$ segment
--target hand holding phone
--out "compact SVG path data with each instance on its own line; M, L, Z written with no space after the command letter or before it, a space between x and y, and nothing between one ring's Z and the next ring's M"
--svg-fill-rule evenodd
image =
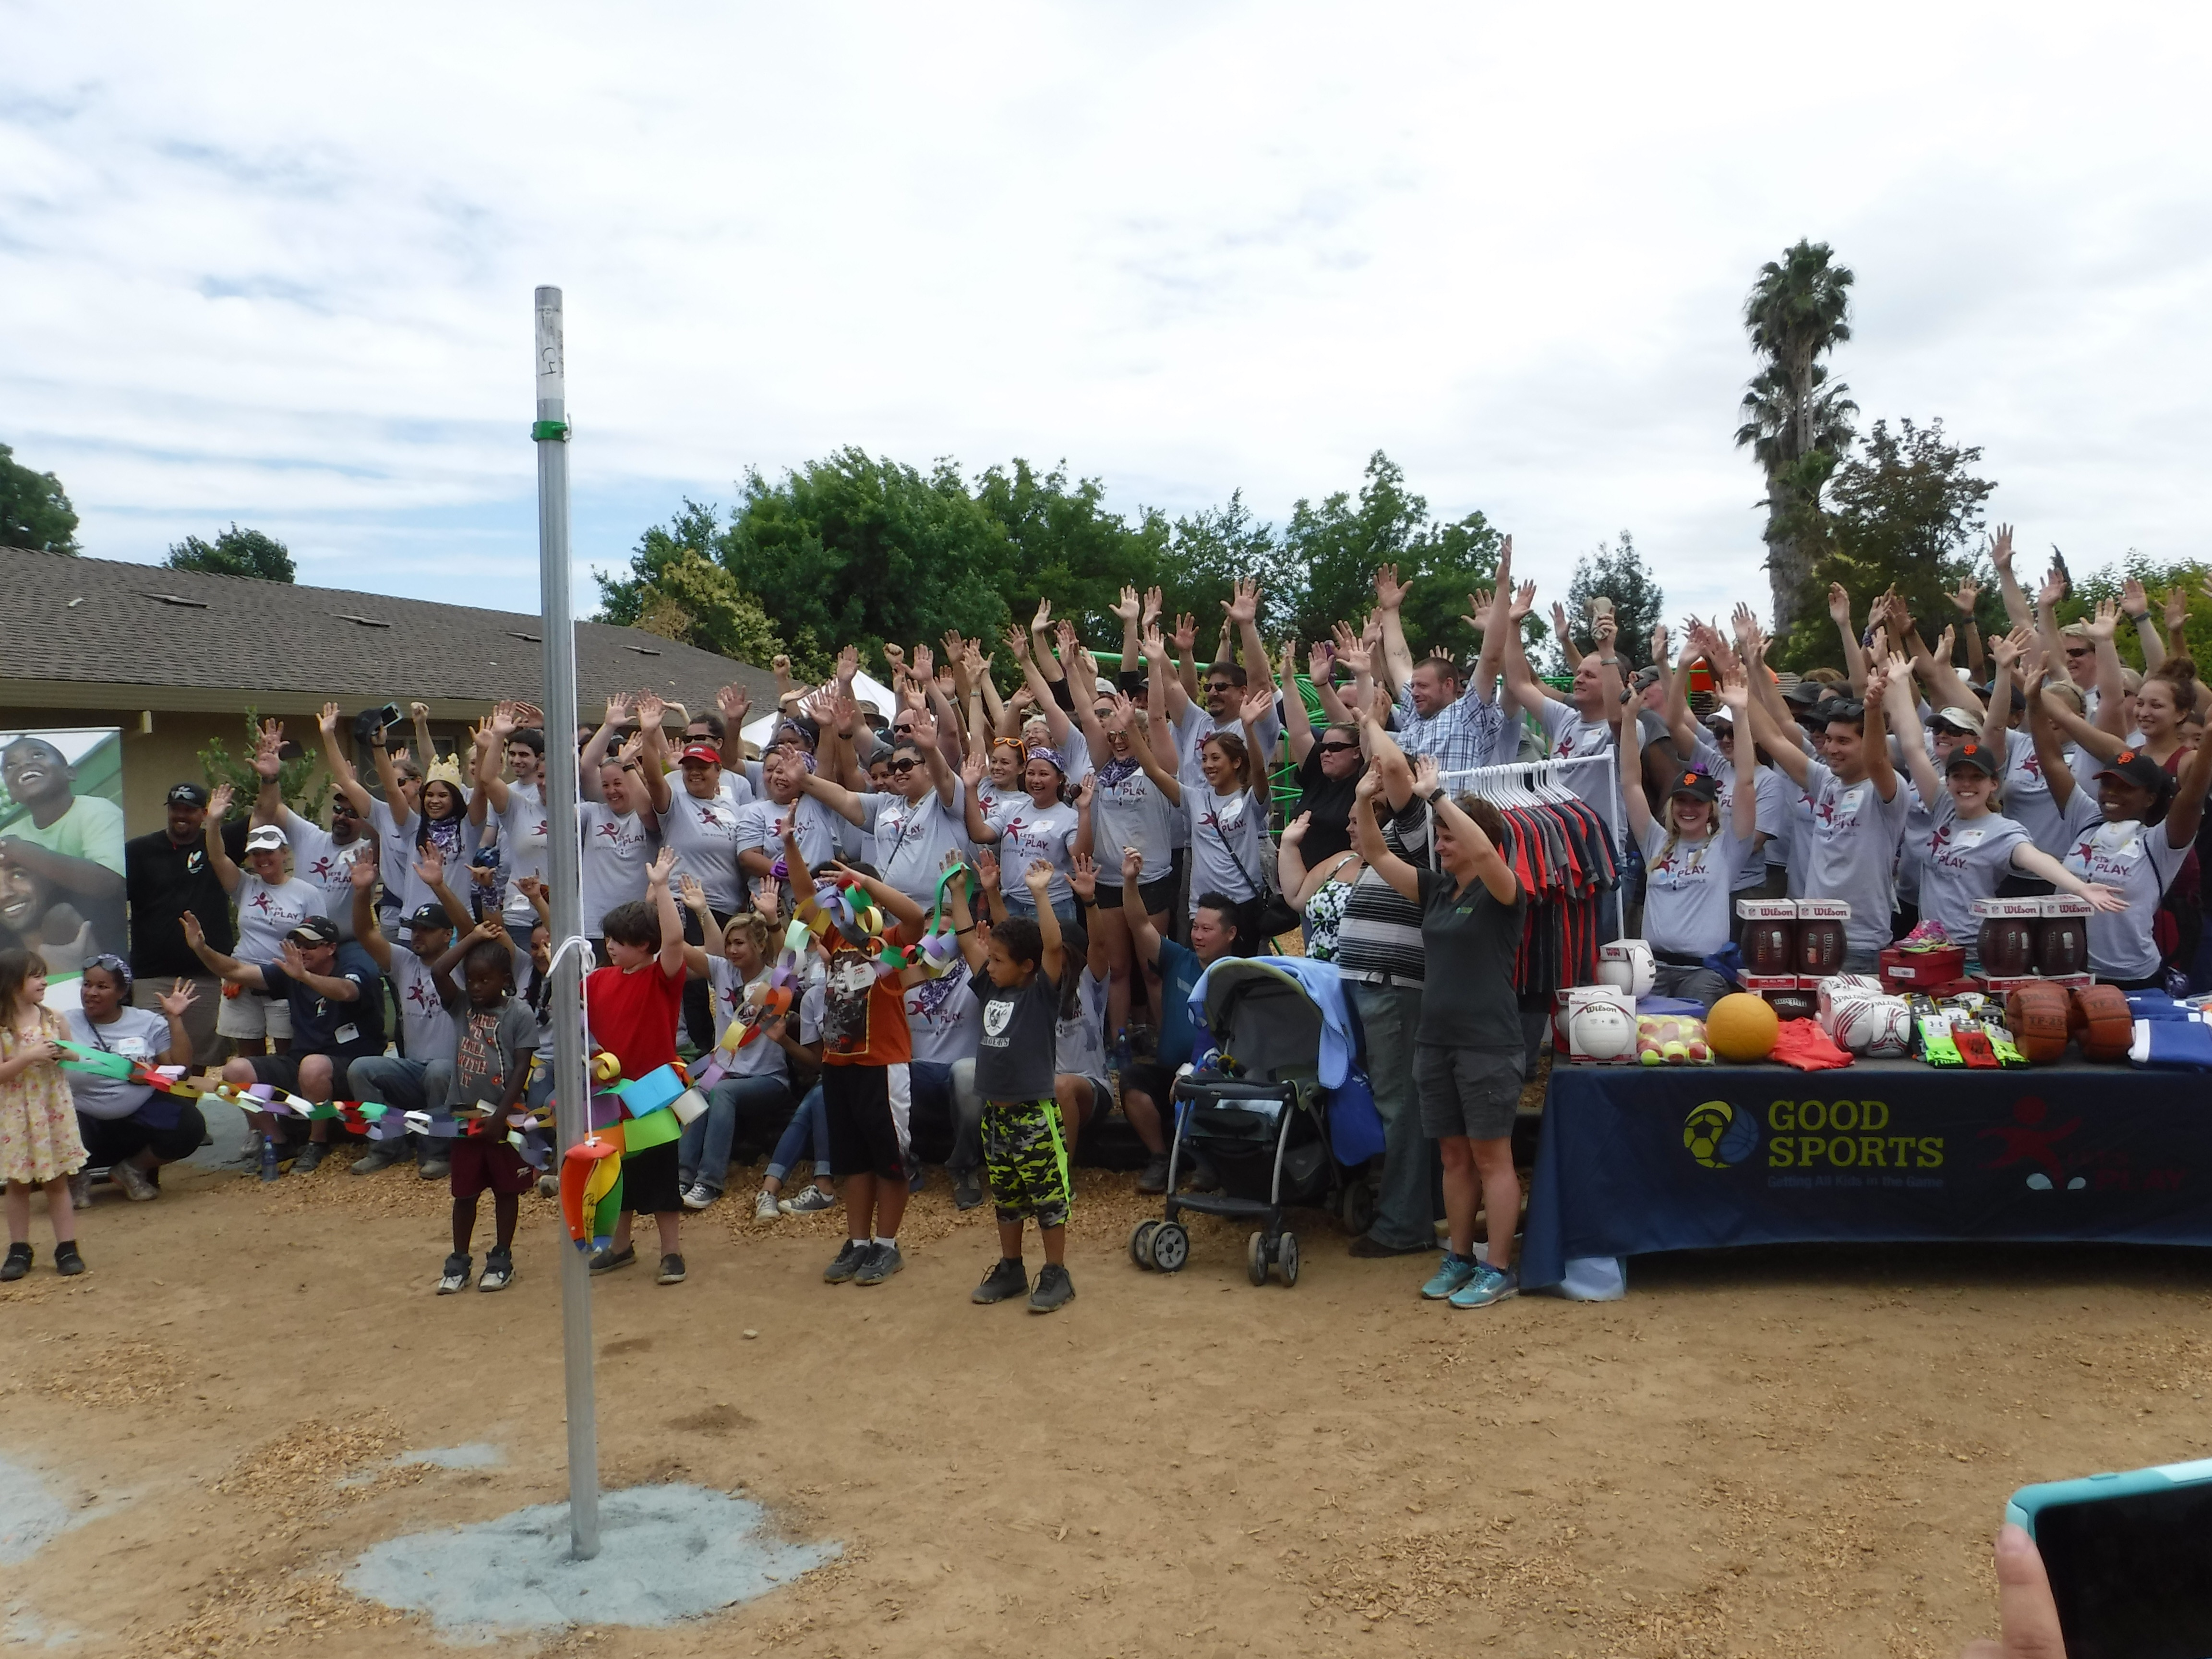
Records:
M2052 1650L2014 1642L2015 1612L2025 1620L2033 1603L2047 1597L2069 1659L2202 1659L2212 1651L2212 1458L2023 1487L2009 1501L1997 1559L2008 1641L1990 1652L2005 1656ZM2009 1548L2015 1528L2026 1535Z

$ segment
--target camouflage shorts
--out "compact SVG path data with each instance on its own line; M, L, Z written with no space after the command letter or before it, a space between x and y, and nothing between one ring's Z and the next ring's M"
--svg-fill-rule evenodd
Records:
M986 1170L998 1219L1004 1223L1034 1218L1041 1229L1064 1225L1067 1216L1071 1194L1066 1153L1054 1103L1043 1101L1013 1103L987 1102L981 1109L981 1131Z

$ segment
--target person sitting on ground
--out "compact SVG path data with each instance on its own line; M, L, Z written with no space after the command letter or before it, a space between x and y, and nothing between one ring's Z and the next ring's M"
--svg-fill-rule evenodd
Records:
M624 1077L635 1080L677 1061L676 1036L685 978L684 939L671 884L677 854L665 847L647 869L649 902L621 906L602 919L601 928L612 963L586 977L584 993L592 1039L597 1047L614 1055ZM657 1283L671 1285L684 1282L687 1270L680 1249L681 1206L677 1142L672 1140L623 1154L623 1208L609 1245L592 1255L590 1271L601 1273L633 1264L637 1258L630 1240L634 1216L650 1213L656 1224L661 1254Z
M982 1134L987 1176L996 1210L1000 1256L970 1296L977 1304L994 1304L1028 1293L1030 1310L1044 1314L1065 1305L1075 1294L1065 1265L1066 1224L1069 1206L1068 1139L1054 1099L1054 1036L1066 963L1059 921L1046 897L1054 872L1051 865L1038 859L1024 873L1035 905L1034 916L1011 916L994 930L987 947L966 927L964 895L954 898L956 930L982 1014L977 1086L984 1099ZM1032 1294L1023 1255L1024 1224L1032 1219L1037 1226L1046 1260Z
M196 917L187 911L182 921L187 941L210 969L226 981L286 1001L294 1036L287 1054L235 1057L225 1066L222 1080L240 1089L264 1083L318 1103L328 1102L346 1088L350 1061L381 1054L386 1043L384 983L374 961L358 944L339 944L335 924L319 913L305 915L281 941L282 961L253 963L215 951L207 945ZM326 1153L335 1119L314 1119L307 1140L294 1150L294 1173L311 1173ZM264 1181L278 1179L276 1121L270 1112L251 1112L248 1120L264 1138L261 1173Z
M1464 1309L1489 1306L1518 1294L1512 1251L1522 1198L1510 1140L1523 1077L1524 1045L1513 983L1528 899L1501 849L1509 833L1494 805L1470 796L1456 802L1438 788L1433 792L1435 851L1442 870L1419 869L1389 849L1370 810L1353 815L1363 855L1385 883L1423 908L1422 945L1428 965L1454 994L1424 997L1414 1061L1424 1130L1439 1143L1450 1240L1439 1271L1422 1289L1422 1296ZM1487 1251L1480 1262L1473 1256L1474 1226L1478 1207L1487 1212ZM1358 786L1363 807L1383 787L1380 775L1371 769ZM1437 775L1432 757L1417 762L1416 780L1432 789Z
M509 1139L508 1118L522 1098L530 1074L538 1024L528 1007L515 995L512 946L497 919L488 918L431 964L441 998L453 1008L455 1057L446 1103L464 1131L450 1141L453 1245L436 1289L441 1296L466 1290L471 1265L471 1246L479 1195L488 1188L494 1196L495 1239L477 1285L480 1291L495 1292L507 1287L515 1274L511 1249L519 1216L519 1198L533 1186L533 1174ZM450 977L457 964L465 974L465 993ZM492 1109L485 1118L463 1116L489 1105Z
M1122 1073L1121 1110L1148 1151L1148 1161L1137 1183L1139 1193L1164 1192L1169 1164L1164 1115L1170 1101L1177 1067L1197 1058L1206 1039L1190 1013L1188 996L1205 969L1223 957L1242 954L1239 902L1218 892L1200 892L1192 909L1188 947L1164 936L1144 914L1140 895L1142 859L1135 848L1123 849L1121 871L1126 914L1130 920L1138 960L1156 973L1162 987L1162 1017L1156 1060L1133 1062ZM1202 1162L1194 1171L1194 1184L1203 1188L1213 1183Z
M687 945L687 964L709 979L720 1045L733 1024L753 1033L732 1056L718 1047L726 1074L706 1090L707 1110L685 1127L679 1143L678 1183L685 1209L707 1210L723 1193L741 1127L748 1146L772 1146L790 1123L799 1098L819 1068L823 990L811 948L802 957L793 1006L782 1013L763 1015L775 939L769 917L757 909L732 917L719 930L722 949L714 957ZM776 1191L763 1190L755 1201L754 1219L773 1221L779 1216L780 1182ZM696 915L707 909L703 890L687 876L682 879L682 902Z
M289 933L307 917L326 915L321 890L284 872L288 839L283 830L270 823L250 830L245 845L245 872L229 858L220 828L234 799L234 787L227 782L217 787L210 799L205 835L209 861L225 890L232 896L238 910L237 955L248 961L274 960ZM218 1033L236 1040L239 1054L288 1053L292 1040L289 1009L283 998L244 991L227 992L225 1006L218 1018Z
M447 883L437 846L432 842L415 867L417 881L441 897L418 907L402 919L409 940L404 947L386 939L371 900L375 868L363 860L353 868L353 918L357 944L390 981L400 1028L402 1055L366 1055L349 1065L347 1086L355 1098L408 1110L437 1111L451 1091L455 1038L454 1010L446 1000L431 967L453 944L456 915L465 916L463 902ZM404 1160L411 1151L418 1160L421 1179L435 1180L449 1174L447 1142L412 1134L379 1140L350 1166L353 1176L371 1176Z
M66 1073L88 1162L73 1178L73 1198L84 1207L91 1169L103 1166L130 1200L143 1202L159 1197L158 1167L189 1158L199 1149L207 1127L196 1103L143 1084L72 1069ZM80 1007L67 1016L73 1042L149 1066L191 1066L193 1048L185 1018L195 995L191 982L179 978L161 999L159 1014L131 1005L133 975L121 957L103 954L87 965L79 981Z

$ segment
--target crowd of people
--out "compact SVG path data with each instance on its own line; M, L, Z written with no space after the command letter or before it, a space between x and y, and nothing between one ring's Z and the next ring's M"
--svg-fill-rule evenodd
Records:
M638 1261L630 1218L650 1215L660 1283L683 1282L682 1217L722 1203L734 1169L766 1156L750 1212L762 1222L842 1206L847 1235L824 1279L878 1285L902 1269L899 1234L925 1127L942 1144L957 1206L994 1205L1000 1249L973 1296L1050 1311L1069 1302L1070 1160L1091 1126L1117 1112L1146 1152L1139 1190L1165 1188L1177 1073L1213 1048L1188 999L1209 963L1279 948L1331 965L1357 1025L1383 1135L1359 1257L1430 1255L1446 1243L1424 1297L1477 1309L1516 1295L1512 1131L1564 957L1587 944L1585 921L1547 911L1559 893L1619 890L1614 924L1650 943L1662 993L1710 1004L1728 990L1737 898L1785 896L1848 900L1846 970L1868 970L1893 940L1944 935L1972 949L1977 898L2059 890L2087 899L2091 968L2130 989L2191 971L2201 934L2197 853L2212 762L2176 595L2160 622L2139 586L2061 626L2062 576L2024 592L2003 531L1990 550L2011 628L1983 641L1970 586L1936 629L1892 594L1830 597L1845 669L1778 675L1752 613L1653 630L1646 666L1628 672L1611 608L1553 617L1568 684L1539 677L1523 643L1536 586L1513 578L1510 541L1457 639L1409 641L1396 569L1376 571L1371 607L1317 642L1269 653L1253 583L1236 586L1209 659L1195 618L1125 590L1117 651L1087 649L1047 601L1000 637L886 649L893 707L866 706L851 647L824 684L794 684L785 661L764 740L745 742L750 699L734 685L696 712L645 693L612 697L580 749L580 908L596 957L580 1012L592 1044L634 1079L684 1057L710 1085L680 1137L625 1153L623 1221L590 1264L608 1273ZM363 727L371 787L335 703L319 719L320 756L334 789L325 828L283 798L283 729L270 722L254 752L255 793L178 782L161 830L125 845L130 948L90 960L66 1018L44 1006L49 963L24 940L0 942L0 1146L14 1279L31 1268L30 1193L43 1187L60 1272L82 1271L74 1222L94 1168L142 1202L207 1133L191 1099L60 1063L82 1045L320 1102L363 1100L434 1115L545 1110L555 1034L544 720L526 703L501 703L447 754L414 703L408 732ZM437 1288L505 1287L520 1199L549 1176L495 1133L379 1138L349 1164L355 1178L408 1167L452 1188L455 1236ZM307 1173L356 1126L257 1111L246 1159L267 1181ZM1591 810L1539 817L1510 805L1516 768L1586 759L1567 784ZM489 1189L496 1237L475 1273L474 1222ZM2140 639L2145 670L2124 667L2115 644L2124 625ZM1032 1225L1044 1259L1033 1279L1024 1251Z

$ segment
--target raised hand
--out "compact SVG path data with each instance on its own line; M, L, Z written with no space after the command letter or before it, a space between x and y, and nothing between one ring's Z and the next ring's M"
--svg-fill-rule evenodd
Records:
M220 822L227 816L235 799L235 791L233 785L226 781L217 785L210 795L208 809L210 821Z
M1307 667L1309 680L1317 687L1328 685L1332 682L1334 655L1333 647L1327 641L1315 641L1309 644L1307 650Z
M378 875L376 862L373 858L356 856L347 865L347 879L351 888L356 890L367 890L374 885Z
M2084 619L2082 624L2086 636L2094 642L2100 644L2110 643L2114 638L2117 631L2118 608L2114 600L2106 599L2099 603L2093 616Z
M1147 590L1144 597L1141 621L1144 626L1149 627L1155 623L1162 613L1163 605L1163 592L1159 586L1156 586Z
M1030 624L1030 631L1037 634L1043 634L1050 625L1052 614L1052 603L1049 598L1041 598L1033 617Z
M339 705L334 702L325 702L318 718L319 727L325 740L335 738L342 719Z
M180 916L181 927L189 945L196 949L205 943L204 930L196 914L190 910L185 910Z
M1273 696L1271 689L1263 685L1248 689L1243 701L1241 712L1243 720L1255 726L1267 716L1273 708Z
M1197 629L1196 620L1193 614L1186 612L1178 614L1170 638L1178 654L1188 654L1194 647Z
M1947 624L1939 638L1936 648L1933 654L1934 660L1947 666L1954 663L1956 641L1956 625Z
M648 888L657 890L665 888L676 866L677 858L673 850L664 847L660 853L647 868Z
M1962 617L1968 619L1972 618L1980 591L1978 585L1967 578L1961 580L1957 589L1949 596Z
M1468 593L1469 611L1460 617L1462 623L1478 633L1486 633L1491 623L1494 598L1493 591L1485 588L1476 588Z
M1364 641L1346 623L1335 623L1334 656L1356 675L1371 674L1371 657Z
M1023 879L1024 887L1042 903L1042 896L1048 889L1054 874L1054 867L1049 861L1040 859L1031 861L1024 872Z
M1851 600L1848 591L1839 583L1831 583L1827 596L1828 611L1832 619L1839 629L1849 629L1851 623Z
M167 994L157 994L157 1002L162 1012L167 1017L180 1018L197 1000L196 990L189 981L179 978L173 981L172 989Z
M2039 606L2046 610L2054 605L2069 591L2065 576L2055 563L2046 574L2038 594L2037 602Z
M1723 672L1718 696L1722 703L1729 709L1739 723L1737 730L1747 732L1748 726L1741 724L1747 718L1750 696L1747 679L1741 670L1730 669Z
M2123 580L2120 599L2120 610L2130 620L2139 620L2147 616L2149 609L2148 599L2142 583L2132 576Z
M1310 810L1301 812L1285 826L1281 833L1280 841L1284 846L1295 847L1300 844L1311 823L1312 815Z
M289 936L281 940L280 950L282 963L287 975L296 982L305 984L308 970L306 965L302 947Z
M444 877L446 866L442 848L434 841L426 841L422 848L422 855L413 865L414 872L426 885L434 887Z
M930 647L923 643L917 643L912 654L912 673L916 682L926 686L935 678L935 653Z
M1509 606L1509 621L1516 629L1522 621L1532 612L1535 605L1537 594L1537 584L1532 580L1522 582L1515 591Z
M1121 851L1121 869L1124 887L1135 886L1139 884L1143 862L1142 852L1136 848L1126 847Z
M1002 630L1001 641L1015 656L1018 661L1028 661L1030 650L1029 634L1018 624L1010 623Z
M605 701L602 723L608 727L617 726L631 716L635 704L633 696L629 694L617 691L609 695Z
M635 712L641 732L659 730L665 720L666 707L663 699L651 691L641 691L635 700Z
M488 729L495 738L503 744L507 738L519 727L520 721L516 705L510 702L502 702L495 706L488 725Z
M1649 644L1650 661L1656 665L1665 665L1669 659L1670 634L1666 623L1661 622L1654 624Z
M738 732L750 713L751 706L749 693L738 684L730 684L719 688L716 696L717 708L724 720L726 732L734 736Z
M840 649L836 660L834 677L840 685L848 687L859 672L859 655L857 645L847 644Z
M1096 772L1085 772L1081 781L1075 787L1074 795L1075 804L1079 810L1088 810L1092 804L1095 793Z
M1601 657L1610 653L1618 629L1617 617L1613 612L1607 612L1595 619L1592 630L1594 642Z
M918 714L913 724L912 741L925 757L938 750L939 743L937 722L932 715L925 710Z
M1109 606L1109 612L1127 623L1137 621L1141 614L1142 605L1136 587L1126 585L1121 589L1119 599Z
M2006 635L1990 641L1990 654L1996 667L2010 672L2016 667L2033 640L2032 630L2021 626Z
M1058 654L1063 664L1072 661L1080 648L1074 625L1069 619L1062 618L1055 625L1054 635L1058 647Z
M1079 899L1088 904L1095 899L1098 872L1097 864L1090 854L1076 854L1072 857L1067 878L1070 887Z
M257 775L264 781L276 780L283 770L280 751L283 738L281 727L272 721L265 723L262 735L257 744L252 761L252 768Z
M540 878L525 876L516 879L513 884L526 899L534 900L550 897L550 890L545 882Z
M2177 642L2185 628L2189 595L2185 588L2176 586L2165 595L2163 603L2164 617L2170 649L2178 652L2184 648Z
M1240 580L1233 586L1231 599L1222 603L1225 620L1230 625L1239 628L1255 622L1261 592L1257 580Z
M1433 796L1442 787L1441 771L1437 758L1432 755L1423 755L1417 757L1413 768L1413 787L1416 793L1425 797Z
M2014 552L2012 526L2001 524L1995 527L1990 544L1989 553L1994 568L2002 575L2009 574L2012 570Z
M981 886L987 891L998 891L1000 885L1000 869L995 854L988 850L978 848L975 855L975 868Z
M1757 636L1759 631L1757 619L1750 606L1747 603L1739 602L1731 615L1732 630L1741 650L1746 641Z
M685 907L696 910L706 908L707 900L703 887L692 874L685 872L678 877L678 886L679 899Z
M1554 600L1550 608L1554 638L1564 641L1571 639L1571 625L1563 603Z
M1376 572L1373 584L1378 606L1386 611L1401 610L1408 588L1398 580L1396 563L1379 565Z

